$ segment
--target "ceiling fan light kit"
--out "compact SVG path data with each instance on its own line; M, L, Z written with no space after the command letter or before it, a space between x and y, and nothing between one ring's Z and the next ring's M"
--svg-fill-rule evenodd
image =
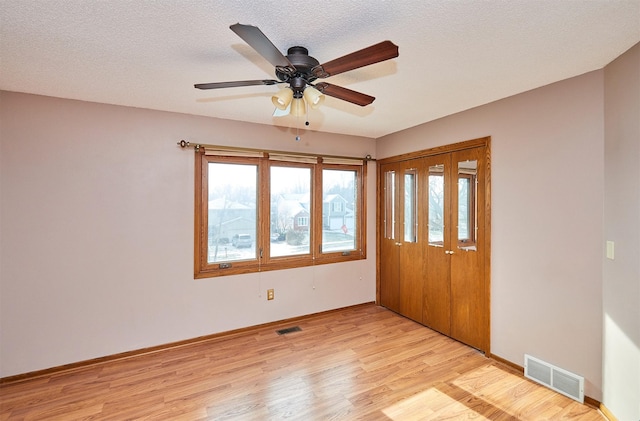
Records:
M306 111L305 101L301 98L295 98L292 100L290 114L296 117L300 117L305 115Z
M293 90L287 87L282 89L272 97L272 102L277 109L283 110L287 109L293 98Z
M266 37L258 27L236 23L229 28L233 31L255 50L275 67L275 74L278 80L253 80L196 84L193 86L198 89L214 89L258 85L272 85L286 82L289 86L272 96L272 102L278 110L284 111L290 106L290 114L298 117L305 114L307 104L310 108L317 109L323 102L326 95L361 106L366 106L374 101L375 97L325 82L313 84L316 79L325 78L348 71L398 57L399 53L398 47L390 41L384 41L322 64L313 57L309 56L307 48L299 46L289 47L286 56ZM286 113L277 113L273 115L286 115Z
M312 109L316 109L320 107L320 105L324 102L325 96L319 91L311 86L307 86L303 93L303 97L306 102Z

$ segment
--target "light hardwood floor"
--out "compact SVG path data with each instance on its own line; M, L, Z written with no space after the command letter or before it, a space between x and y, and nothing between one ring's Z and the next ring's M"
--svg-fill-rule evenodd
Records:
M578 403L529 381L513 369L483 356L479 352L383 308L368 304L311 316L280 325L269 325L176 348L4 385L0 387L0 420L255 420L447 420L460 419L491 420L604 420L596 409ZM302 331L280 336L274 330L295 325Z

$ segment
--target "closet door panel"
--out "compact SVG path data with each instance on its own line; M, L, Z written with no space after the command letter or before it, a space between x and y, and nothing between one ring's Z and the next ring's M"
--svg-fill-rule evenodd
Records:
M451 336L478 349L484 349L485 341L489 333L486 327L486 315L488 311L484 278L484 250L482 241L484 222L484 192L483 183L477 182L484 179L484 169L481 157L481 149L477 148L452 153L452 175L453 181L450 192L452 213L450 258L451 262L450 278L451 282Z
M450 335L451 314L450 281L450 261L448 251L450 247L450 241L447 232L450 223L450 194L446 188L448 181L451 163L450 154L424 158L425 196L422 206L427 224L426 229L426 257L425 278L423 284L423 324L446 335Z
M399 242L398 246L400 259L400 313L415 321L422 322L422 309L423 305L422 298L425 260L423 250L423 240L420 227L421 216L419 212L420 199L419 190L421 182L419 175L421 171L419 159L403 163L401 172L402 176L400 180L400 196L399 211L401 218Z
M399 234L398 225L398 190L399 166L396 164L387 164L382 166L381 175L382 173L381 185L382 189L381 230L380 253L381 259L380 266L380 300L382 305L396 312L400 311L400 259L398 243Z

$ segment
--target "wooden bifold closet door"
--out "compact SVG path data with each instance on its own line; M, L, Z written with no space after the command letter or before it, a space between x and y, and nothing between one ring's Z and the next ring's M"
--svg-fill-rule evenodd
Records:
M419 322L422 322L422 292L418 293L422 287L422 274L424 270L424 261L421 255L422 240L418 238L419 229L417 225L420 220L418 214L421 198L418 193L419 182L418 177L422 170L416 166L421 165L420 159L390 164L384 167L384 203L381 245L382 253L389 262L381 266L381 276L385 281L385 288L381 290L381 299L386 307Z
M379 163L379 252L378 267L379 279L378 298L381 305L478 349L488 353L490 344L489 319L489 209L488 138L452 145L451 151L422 151L424 155L396 161L391 158Z

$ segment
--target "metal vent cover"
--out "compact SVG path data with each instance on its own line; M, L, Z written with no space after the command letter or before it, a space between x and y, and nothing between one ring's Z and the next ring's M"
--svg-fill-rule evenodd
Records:
M584 404L584 377L575 374L529 355L525 353L525 373L525 377L544 385L555 391Z
M276 330L276 333L279 335L283 335L295 332L301 331L302 329L298 326L293 326L295 327L283 328L285 329Z

